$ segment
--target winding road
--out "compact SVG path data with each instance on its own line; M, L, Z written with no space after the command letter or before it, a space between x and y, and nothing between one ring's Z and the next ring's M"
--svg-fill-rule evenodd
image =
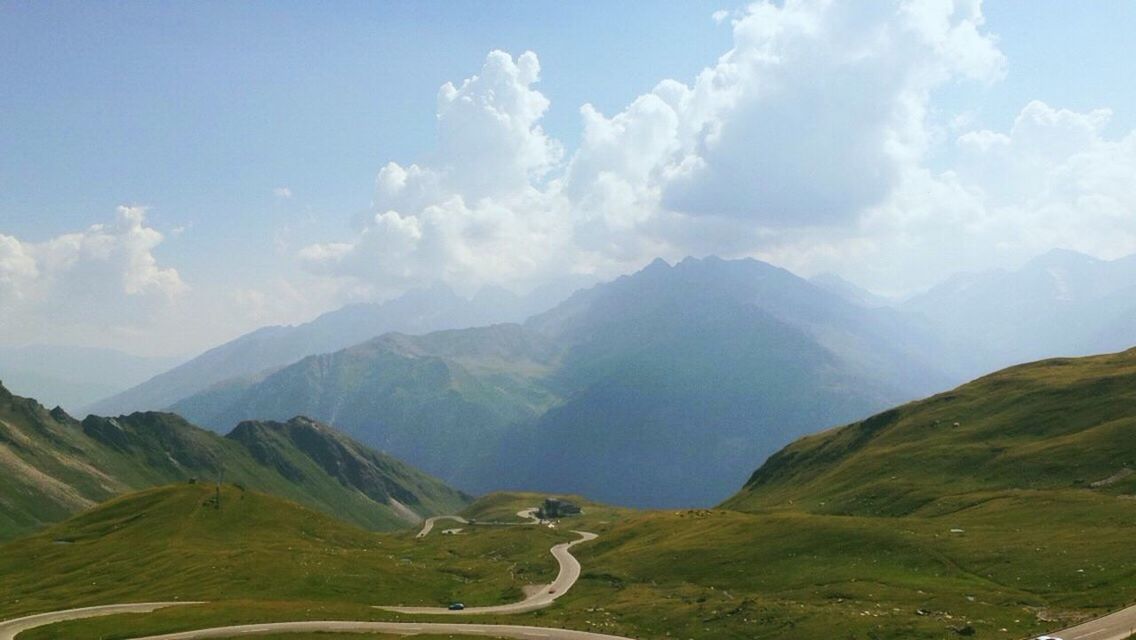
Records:
M1136 635L1136 605L1067 629L1049 634L1052 637L1060 638L1062 640L1126 640Z
M351 621L298 621L227 626L138 638L134 640L191 640L275 633L326 632L350 633L371 632L410 636L426 634L450 634L524 640L633 640L627 637L547 627L466 623ZM559 572L552 584L542 586L522 601L513 604L470 608L452 611L446 608L432 607L376 607L389 611L406 614L453 615L522 613L546 607L570 590L580 576L582 566L570 552L572 546L598 538L597 534L581 531L572 531L581 537L573 541L554 545L550 551L559 564ZM38 614L0 623L0 640L14 640L20 632L63 621L124 613L147 613L167 607L201 603L193 602L160 602L100 606ZM461 516L439 516L427 519L416 537L421 538L429 534L437 521L447 519L467 523ZM517 516L533 521L525 524L540 524L534 509L518 512Z
M148 613L168 607L201 604L200 602L157 602L153 603L117 604L82 608L38 614L7 621L0 622L0 640L14 640L19 633L35 628L65 621L126 613Z
M445 515L441 516L436 516L426 519L423 524L423 528L416 534L415 538L422 538L428 535L432 530L436 522L442 520L451 520L463 524L469 524L468 520L460 516L452 515Z
M559 574L552 584L542 586L525 599L516 603L484 607L472 607L454 611L443 607L402 607L380 606L376 608L403 614L456 615L485 614L511 614L527 612L546 607L563 595L575 584L581 574L581 565L569 550L575 545L596 539L597 534L581 531L572 531L581 537L576 540L552 546L551 552L559 564Z

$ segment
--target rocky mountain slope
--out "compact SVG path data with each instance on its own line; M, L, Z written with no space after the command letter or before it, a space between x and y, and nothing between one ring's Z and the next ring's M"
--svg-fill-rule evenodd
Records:
M229 481L284 497L372 529L398 528L435 514L451 512L465 504L468 497L390 457L368 449L325 426L302 417L283 423L242 423L225 438L194 426L175 414L148 412L110 418L90 416L80 422L58 408L49 411L33 399L15 396L0 386L0 538L10 537L62 519L117 494L168 483Z

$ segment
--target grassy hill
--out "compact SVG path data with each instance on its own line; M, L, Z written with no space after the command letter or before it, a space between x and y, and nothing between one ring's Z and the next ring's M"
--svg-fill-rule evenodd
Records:
M440 332L424 336L387 335L335 353L309 357L260 379L236 380L176 403L174 410L215 429L257 417L280 419L295 415L317 416L375 447L392 452L423 469L465 486L480 487L474 480L507 425L532 418L557 399L540 381L554 353L542 339L524 333L518 325L499 325L476 329Z
M466 496L390 457L376 453L314 421L296 418L286 423L244 422L226 438L196 427L174 414L148 412L110 418L90 416L79 422L58 408L50 411L32 399L15 396L0 386L0 541L61 520L116 495L156 485L195 480L211 482L219 478L296 501L369 528L388 529L406 526L426 516L457 511L469 500Z
M232 599L336 601L363 603L436 600L441 583L453 581L447 572L460 570L460 561L451 567L422 571L432 549L415 543L412 536L380 536L282 499L224 484L219 508L215 505L216 487L176 484L119 497L41 533L9 543L0 556L0 589L9 601L20 601L21 608L54 607L59 604L129 601L145 593L147 598L215 601ZM508 571L499 576L486 575L480 591L508 589Z
M667 628L675 636L713 638L859 638L941 638L964 634L1008 638L1030 637L1136 602L1136 549L1130 536L1136 523L1136 413L1136 349L1122 353L1075 359L1050 360L1010 368L930 398L898 407L857 423L800 439L771 457L722 509L650 513L626 518L593 545L581 549L589 597L580 605L602 606L636 628Z
M1122 353L1075 359L1055 359L1013 367L979 379L951 391L881 413L862 422L803 438L776 454L754 473L742 491L723 506L747 511L790 507L817 513L856 515L934 515L968 508L1004 491L1078 490L1109 495L1133 494L1136 484L1136 348Z
M219 509L214 486L182 484L160 487L115 498L57 525L0 546L0 620L58 608L144 600L204 601L208 604L143 616L135 615L69 623L74 629L88 629L91 636L46 628L29 634L30 638L79 637L103 638L141 635L143 631L268 620L391 618L373 604L445 604L459 599L471 605L499 604L523 598L521 586L552 581L557 566L548 554L549 547L574 535L541 527L480 527L469 535L415 538L413 532L383 533L369 532L287 500L226 484L221 488Z

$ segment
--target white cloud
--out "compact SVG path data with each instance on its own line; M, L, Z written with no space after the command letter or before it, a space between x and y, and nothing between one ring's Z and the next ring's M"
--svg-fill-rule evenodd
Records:
M366 219L358 236L353 241L310 245L298 253L308 270L321 275L350 277L370 284L378 296L434 280L443 280L459 288L471 288L484 283L535 282L556 272L563 247L571 242L571 223L559 191L559 183L545 184L545 177L562 162L562 145L548 137L538 123L550 102L531 86L538 81L540 68L536 55L528 51L515 59L501 51L490 52L479 74L456 85L447 82L438 93L438 150L431 165L387 163L376 177L374 213Z
M525 188L542 177L560 161L563 153L560 143L546 136L538 123L548 108L549 101L531 86L539 80L540 65L534 52L525 52L514 61L510 55L501 51L493 51L488 56L479 75L469 78L456 87L451 83L444 84L438 94L438 156L447 185L471 200L509 193Z
M414 165L388 164L377 173L374 208L354 238L305 247L299 254L309 272L356 282L381 295L437 279L466 290L482 284L524 286L565 271L612 275L640 266L656 256L675 258L688 254L758 255L806 272L833 268L885 289L914 287L961 268L974 268L1059 244L1110 254L1136 250L1133 244L1132 135L1111 142L1102 136L1110 112L1075 113L1030 103L1009 132L975 130L976 112L940 113L933 105L936 89L959 82L994 83L1003 77L1007 64L994 36L985 32L980 0L898 0L870 4L822 0L758 2L730 16L734 46L688 84L667 78L610 117L588 104L580 109L583 130L579 147L569 157L539 124L550 103L535 87L541 68L535 54L490 53L478 75L439 90L437 153ZM931 171L925 160L933 150L955 164L947 170Z
M185 291L187 287L176 270L158 265L152 251L164 240L162 234L146 224L144 207L119 207L114 223L95 225L82 232L62 235L43 242L25 242L11 236L0 235L0 327L14 335L32 330L45 335L63 326L103 327L134 324L146 319L148 313L167 304Z
M876 289L901 292L918 289L958 271L1014 266L1054 247L1069 248L1108 259L1136 253L1136 181L1136 130L1113 140L1104 135L1111 114L1106 110L1079 112L1053 108L1035 100L1024 107L1008 131L972 130L956 138L957 160L950 169L937 174L917 165L906 169L899 185L886 202L868 211L853 229L833 229L819 236L803 236L784 243L769 254L771 258L806 271L837 269Z
M784 227L836 224L854 219L866 208L884 201L898 183L903 166L922 155L928 136L925 120L931 90L952 79L996 80L1004 60L989 38L980 35L981 15L972 3L924 2L888 3L808 2L790 0L780 7L767 3L752 6L748 15L734 23L734 48L699 76L685 101L683 118L692 123L693 139L684 141L687 156L675 166L663 197L665 206L685 213L749 218L762 225Z
M291 189L285 185L281 187L277 187L273 189L273 193L274 197L281 199L290 199L293 197L293 193Z

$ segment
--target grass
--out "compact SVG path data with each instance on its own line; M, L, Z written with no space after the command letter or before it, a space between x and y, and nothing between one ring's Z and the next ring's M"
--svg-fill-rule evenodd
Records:
M585 570L576 588L548 609L524 615L478 617L479 622L563 627L607 632L645 640L675 637L733 640L745 638L940 639L969 626L981 637L1022 638L1136 601L1136 547L1130 544L1136 501L1082 490L991 493L964 509L946 515L891 518L782 512L758 514L722 510L628 513L610 522L601 539L574 549ZM519 585L549 581L556 570L546 548L571 535L541 527L473 527L456 536L431 535L427 538L365 532L270 498L230 489L228 516L205 505L208 493L187 486L145 492L4 549L0 557L0 591L18 600L4 603L0 619L20 613L97 603L162 599L209 600L208 604L64 623L26 633L21 640L67 637L76 640L111 639L230 624L303 619L431 620L379 611L372 604L442 604L458 598L467 604L488 604L520 598ZM476 509L510 509L528 498L496 496ZM61 535L73 541L68 545L50 544Z
M883 518L789 513L757 515L722 510L651 514L625 522L593 545L580 548L588 604L602 607L635 628L658 634L668 627L677 636L712 638L816 638L839 630L842 638L940 638L951 628L974 627L981 636L1017 638L1064 626L1088 615L1110 611L1136 600L1136 550L1130 543L1136 515L1126 501L1110 497L1062 493L1023 496L1007 495L969 511L938 518ZM652 601L677 604L669 614Z
M748 511L788 508L826 514L899 516L940 512L977 493L1006 490L1058 490L1079 488L1115 495L1136 490L1136 474L1125 476L1136 464L1136 349L1124 353L1074 359L1058 359L1018 366L985 377L951 391L894 409L855 424L801 439L773 456L753 475L745 489L723 506Z
M516 514L520 511L538 506L552 494L525 492L497 492L479 498L462 511L461 515L474 522L527 523L531 520L519 518ZM634 509L601 504L576 495L556 495L581 507L582 511L580 515L563 518L557 525L562 529L585 530L601 534L614 524L638 512Z
M159 488L112 501L95 510L39 534L6 545L0 555L0 617L9 618L24 613L93 604L140 600L224 600L307 601L358 604L445 604L459 599L471 605L507 602L519 598L523 584L551 581L557 568L546 550L557 542L572 538L571 534L534 527L521 537L502 529L478 528L475 533L415 540L412 533L385 535L364 531L299 506L261 494L225 487L220 511L211 506L212 489L187 485Z

